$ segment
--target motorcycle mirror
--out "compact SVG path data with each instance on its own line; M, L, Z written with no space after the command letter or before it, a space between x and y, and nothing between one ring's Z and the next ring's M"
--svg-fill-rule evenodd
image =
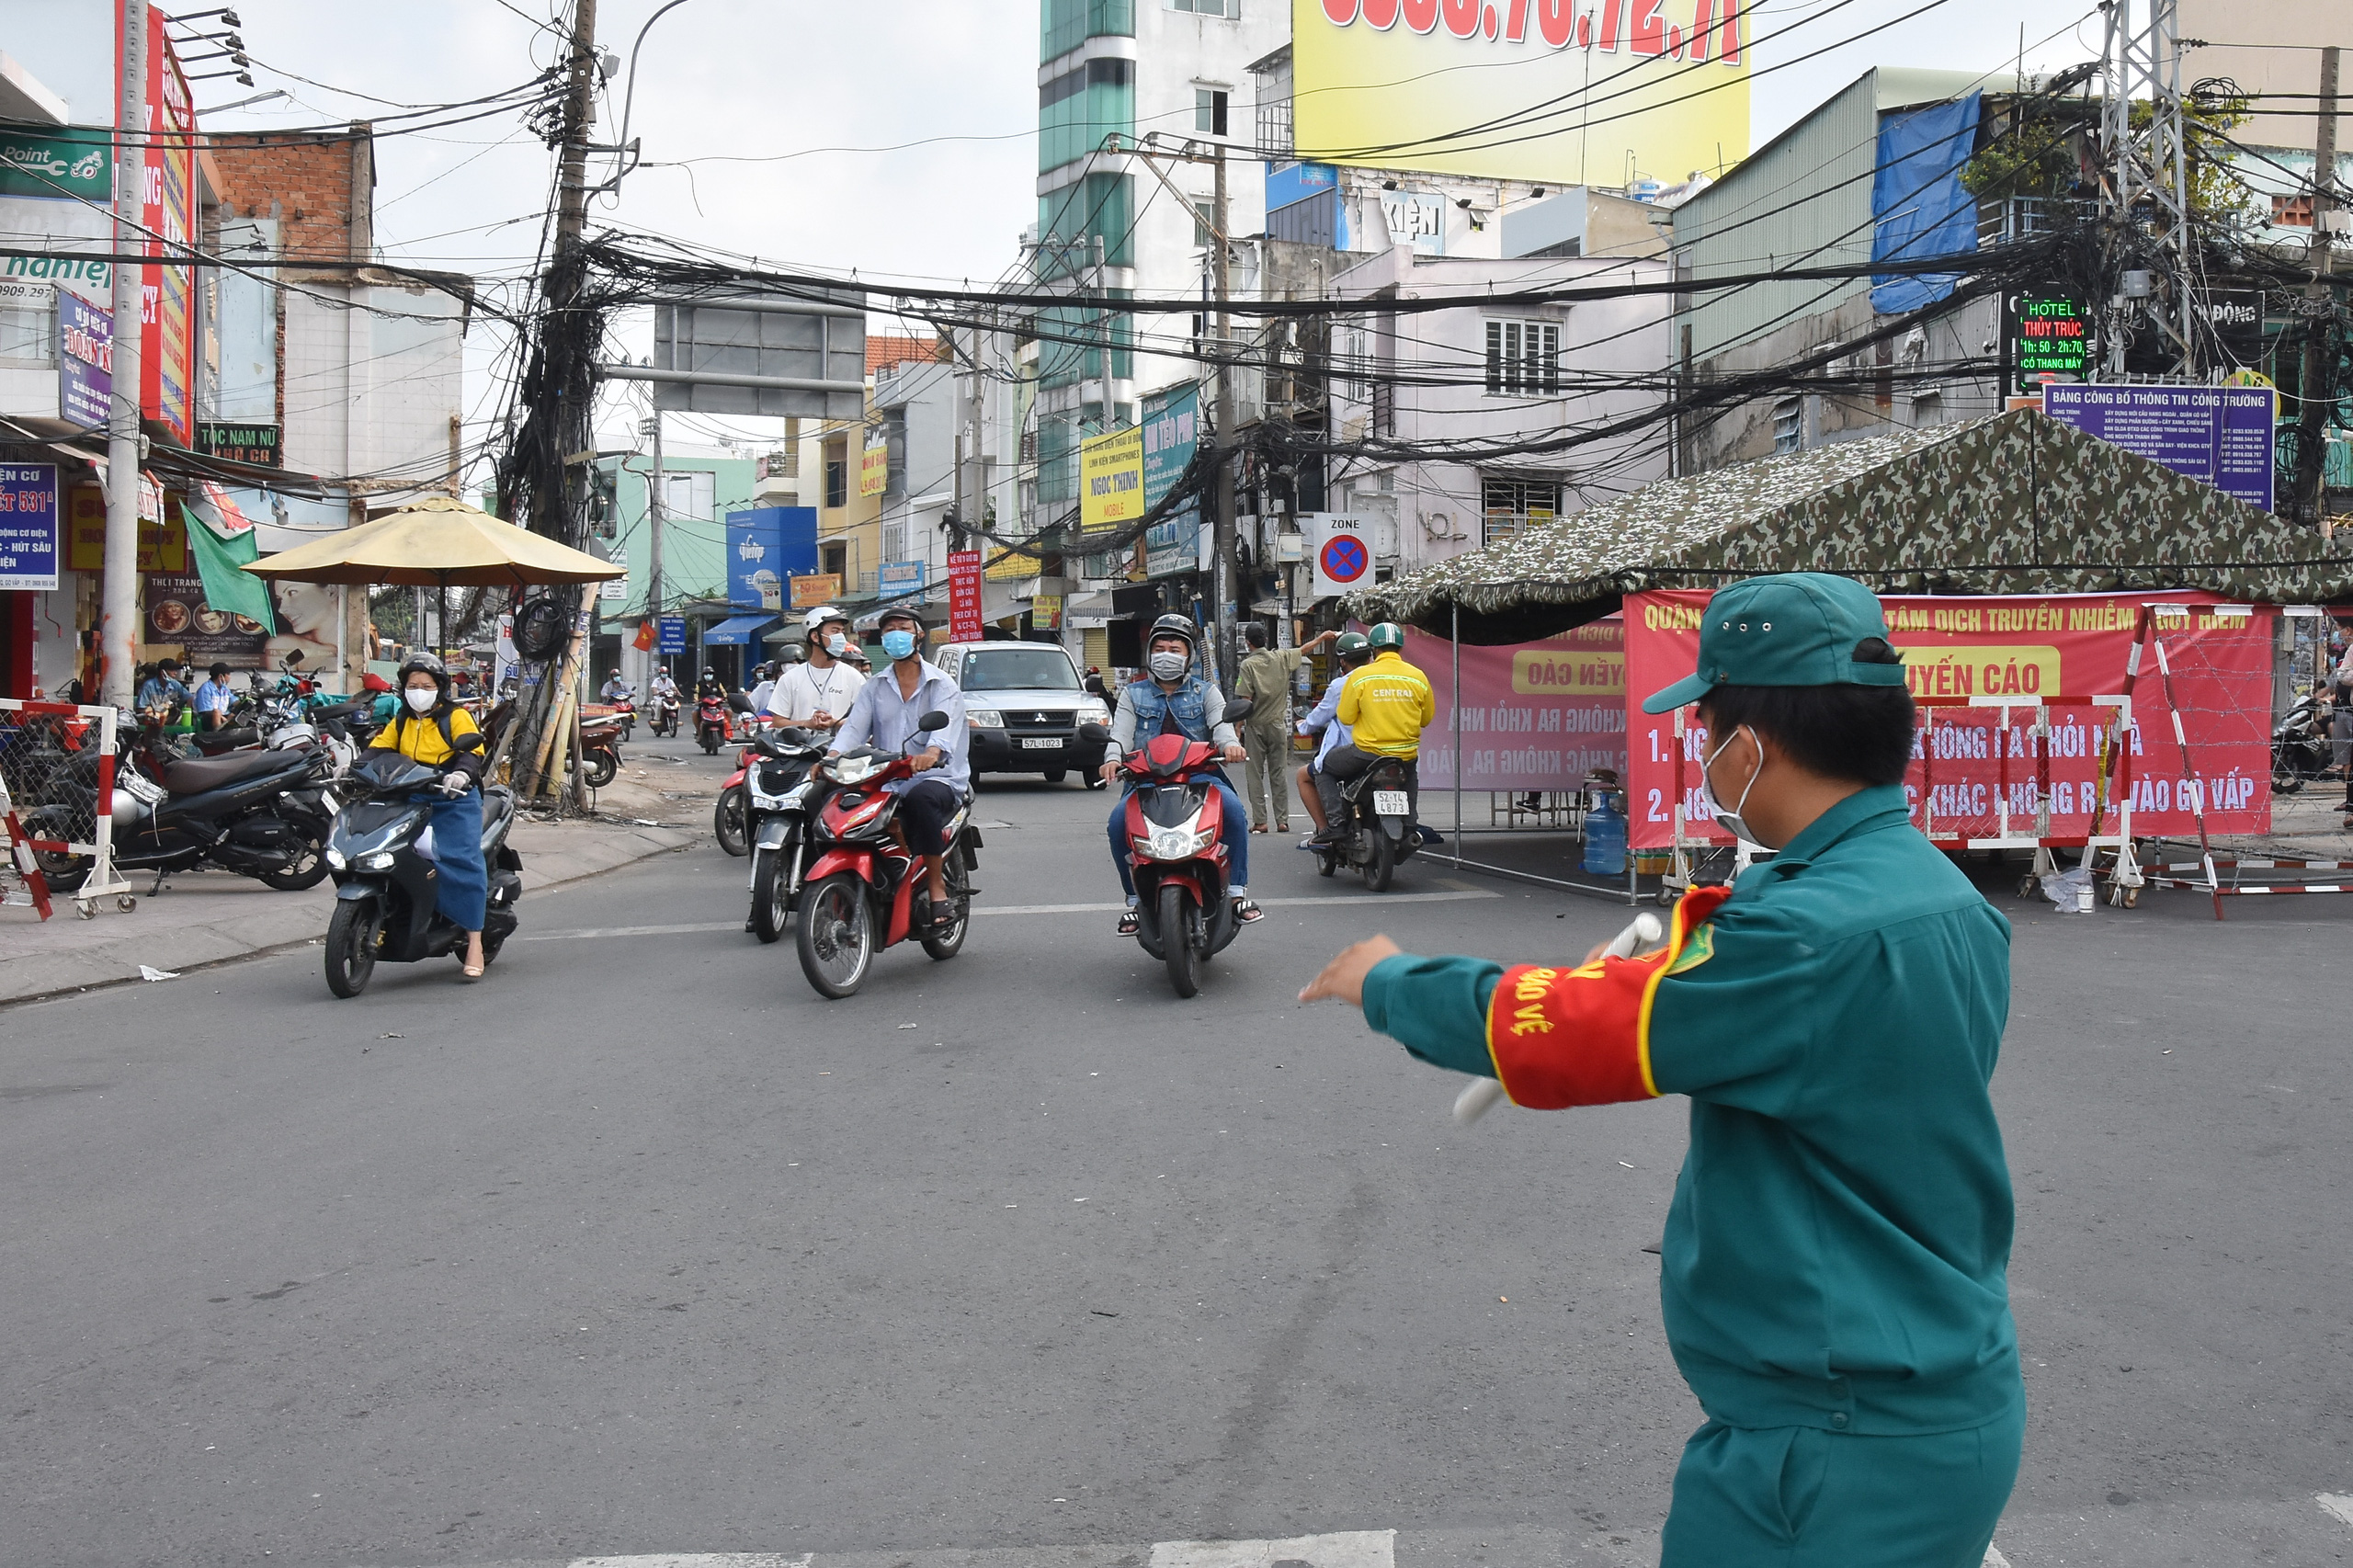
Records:
M932 710L920 716L917 721L916 729L926 732L944 728L949 722L947 712L939 710Z
M1228 699L1222 718L1228 723L1237 722L1249 716L1255 706L1254 699L1246 696Z
M1093 744L1107 744L1111 738L1111 732L1107 726L1097 722L1088 722L1079 726L1076 733L1078 740Z

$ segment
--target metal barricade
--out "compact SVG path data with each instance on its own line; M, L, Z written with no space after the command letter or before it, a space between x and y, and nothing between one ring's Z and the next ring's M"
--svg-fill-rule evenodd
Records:
M111 847L119 714L111 708L0 699L0 805L4 805L11 863L23 877L44 920L52 898L70 897L83 919L96 916L98 900L111 895L125 914L136 907L130 885L116 873Z

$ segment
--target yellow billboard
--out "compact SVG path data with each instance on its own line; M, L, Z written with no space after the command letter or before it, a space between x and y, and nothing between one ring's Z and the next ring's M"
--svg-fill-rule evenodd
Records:
M1133 426L1088 438L1080 446L1080 487L1082 531L1107 530L1135 523L1145 514L1142 427Z
M1673 185L1699 170L1714 176L1748 155L1750 109L1747 0L1294 0L1293 108L1296 156L1303 161L1438 172L1548 184L1628 187L1645 178Z
M861 450L858 494L861 498L885 494L888 484L888 449L886 440L875 439L868 442Z

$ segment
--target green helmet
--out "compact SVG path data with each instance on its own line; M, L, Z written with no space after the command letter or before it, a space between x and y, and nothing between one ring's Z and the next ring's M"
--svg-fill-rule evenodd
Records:
M1362 634L1351 631L1342 633L1336 641L1335 648L1336 655L1345 663L1360 662L1370 656L1370 647L1368 639Z
M1402 650L1404 644L1404 634L1401 627L1394 623L1383 621L1371 627L1366 640L1371 650Z

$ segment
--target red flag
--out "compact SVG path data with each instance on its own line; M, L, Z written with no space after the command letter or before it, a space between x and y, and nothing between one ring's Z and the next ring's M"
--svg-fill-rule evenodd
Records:
M651 651L656 646L656 635L654 624L651 620L642 620L634 637L632 645L639 651Z

